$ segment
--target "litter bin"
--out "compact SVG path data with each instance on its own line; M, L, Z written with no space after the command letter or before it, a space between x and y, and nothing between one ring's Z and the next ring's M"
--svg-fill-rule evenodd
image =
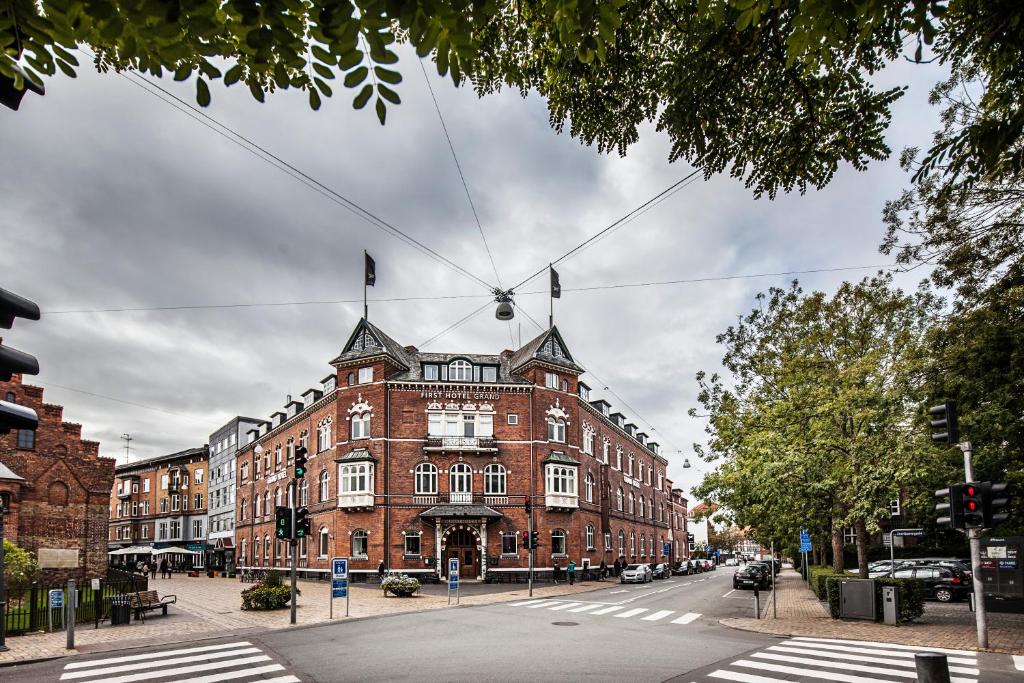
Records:
M130 604L128 596L116 596L112 598L111 607L111 626L126 625L130 623Z

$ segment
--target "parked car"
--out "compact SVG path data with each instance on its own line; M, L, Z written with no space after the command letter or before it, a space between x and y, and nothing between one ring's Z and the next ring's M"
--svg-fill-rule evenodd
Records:
M924 566L940 566L959 570L966 574L967 578L971 580L973 575L969 561L961 560L953 558L912 558L914 559L897 560L897 566L903 565Z
M763 574L766 587L771 584L772 580L771 568L767 562L763 561L752 561L747 564L745 568L752 568Z
M905 565L898 568L895 574L895 578L911 578L923 580L925 584L928 597L941 602L957 601L965 597L971 590L969 581L963 571L953 568L938 566L915 566Z
M652 579L668 579L671 575L670 565L666 563L659 563L652 568Z
M685 560L678 562L672 566L671 574L675 576L678 575L689 575L690 571L689 562Z
M703 563L703 567L704 571L712 571L716 569L716 566L714 562L708 559L706 559L702 561Z
M645 564L630 564L621 572L620 579L620 583L647 583L652 581L652 571L649 565Z
M739 562L737 558L733 557L732 558L728 558L725 563L726 566L738 566Z
M744 567L737 569L733 575L733 589L767 589L768 585L767 566L758 566L752 563Z

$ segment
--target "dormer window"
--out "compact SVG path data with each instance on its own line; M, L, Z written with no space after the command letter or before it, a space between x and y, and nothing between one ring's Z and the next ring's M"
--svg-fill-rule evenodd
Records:
M336 377L331 376L322 380L323 391L325 394L334 391L336 387Z
M497 368L493 366L482 366L482 382L497 382Z
M423 376L424 380L435 381L439 379L439 372L437 364L425 364L423 367Z
M472 381L473 369L471 364L464 360L454 360L449 365L449 381Z

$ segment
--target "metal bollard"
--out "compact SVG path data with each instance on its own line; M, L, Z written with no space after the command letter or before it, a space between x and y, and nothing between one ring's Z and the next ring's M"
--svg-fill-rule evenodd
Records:
M760 615L759 592L755 586L754 593L754 599L755 619L760 619Z
M950 676L946 654L927 652L923 653L915 653L915 663L918 683L950 683Z
M70 650L75 648L75 632L76 610L77 596L76 583L74 579L69 579L67 587L66 608L66 649Z

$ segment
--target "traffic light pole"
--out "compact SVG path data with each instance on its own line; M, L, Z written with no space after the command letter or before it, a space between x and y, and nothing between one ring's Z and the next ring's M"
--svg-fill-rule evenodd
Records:
M972 575L978 646L982 649L988 649L987 617L984 596L984 588L981 576L981 562L980 543L981 529L973 528L967 530L971 557ZM964 460L965 482L974 482L972 459L972 444L967 441L958 444L959 449L963 452Z
M296 479L290 479L288 489L289 501L289 505L291 512L291 524L289 544L291 549L290 558L290 624L296 624L297 570L297 563L298 541L296 537L296 499L297 495L296 484Z
M528 575L529 597L533 597L534 568L535 550L532 546L533 516L532 510L528 515L527 543L530 545L528 552Z

